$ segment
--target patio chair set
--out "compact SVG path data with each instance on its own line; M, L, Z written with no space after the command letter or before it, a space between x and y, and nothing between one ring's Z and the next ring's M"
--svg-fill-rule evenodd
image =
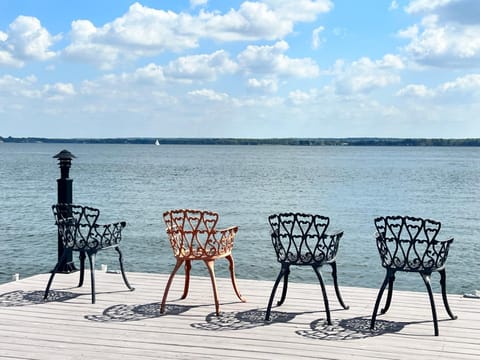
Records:
M426 286L430 301L435 335L439 334L436 309L431 284L431 275L435 272L439 272L442 297L445 308L451 319L456 319L449 306L447 298L445 264L453 238L441 241L437 239L441 225L438 221L407 216L388 216L375 218L374 222L376 229L376 243L382 265L387 273L377 295L371 319L370 327L374 330L377 315L384 291L388 287L386 302L379 314L386 314L391 304L396 271L420 274ZM270 320L273 303L278 286L283 280L283 288L277 306L282 305L286 299L290 270L291 266L311 266L316 275L321 288L327 323L332 324L329 303L321 269L325 265L330 266L336 298L344 310L348 308L341 295L338 283L336 257L343 231L327 232L330 219L321 215L297 213L279 213L268 217L271 239L280 269L269 298L265 318L265 322ZM216 314L220 315L220 307L214 268L215 260L224 258L228 261L231 280L235 294L241 302L246 302L246 298L241 295L236 282L234 260L232 252L238 227L232 226L225 229L216 229L220 215L211 211L184 209L166 211L163 215L167 234L176 262L166 284L161 304L160 312L165 313L168 294L176 273L184 265L185 277L182 299L186 298L189 290L191 262L197 260L204 261L208 270L212 285ZM124 269L120 246L122 230L127 223L121 222L104 225L97 224L100 210L85 206L66 204L57 204L52 207L59 235L64 245L64 257L68 251L79 252L80 264L80 273L79 288L83 284L86 256L89 260L91 281L91 301L95 304L95 258L98 251L112 249L118 252L121 274L124 282L128 289L135 290L128 282ZM51 273L44 295L46 299L55 276L63 260L62 256Z

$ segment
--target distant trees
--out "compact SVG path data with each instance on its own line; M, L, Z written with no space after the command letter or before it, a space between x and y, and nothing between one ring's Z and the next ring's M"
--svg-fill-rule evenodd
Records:
M454 139L428 138L266 138L262 139L250 138L158 138L161 144L179 144L202 145L280 145L303 146L480 146L480 138ZM50 138L28 137L19 138L13 137L0 137L0 142L7 143L77 143L100 144L154 144L156 138Z

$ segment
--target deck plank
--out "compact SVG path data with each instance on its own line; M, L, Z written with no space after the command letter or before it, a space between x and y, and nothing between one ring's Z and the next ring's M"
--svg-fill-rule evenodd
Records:
M377 289L342 287L342 294L350 309L345 311L338 304L332 286L327 286L334 326L326 326L323 302L318 284L291 283L284 306L272 308L276 321L264 324L263 317L273 282L238 279L239 287L248 300L247 304L239 302L232 289L229 279L217 278L222 312L220 317L214 316L214 302L209 278L192 276L188 298L179 300L183 287L183 276L176 277L169 294L167 314L161 315L158 310L168 276L164 274L128 273L129 280L136 288L135 292L126 291L119 274L97 272L97 304L91 304L88 276L83 288L76 288L77 274L58 274L52 286L55 294L63 294L68 296L57 301L42 302L41 295L49 275L43 274L0 285L0 359L190 359L194 358L211 359L288 359L301 357L308 359L409 359L413 358L440 359L476 359L480 353L480 300L465 298L459 295L448 295L452 310L460 317L456 320L449 320L439 294L435 294L439 320L440 337L434 337L430 306L426 292L395 291L391 308L387 314L378 317L379 326L385 326L385 331L369 332L368 325L376 295Z

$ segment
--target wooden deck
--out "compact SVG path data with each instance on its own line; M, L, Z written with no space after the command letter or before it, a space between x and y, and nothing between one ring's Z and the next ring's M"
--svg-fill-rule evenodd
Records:
M378 317L376 332L368 330L369 321L377 292L376 289L342 287L343 296L350 309L343 311L336 300L332 287L327 287L334 325L330 327L324 324L325 315L319 285L291 283L285 304L272 310L272 323L264 323L265 308L273 282L238 279L240 289L249 301L243 304L236 298L228 279L218 279L222 315L215 317L212 292L208 278L192 277L190 293L187 299L179 300L184 279L179 275L172 286L166 315L159 314L159 307L167 275L136 273L128 273L129 280L137 289L133 292L126 291L119 274L97 272L97 303L93 305L90 301L88 277L83 288L71 287L77 282L78 274L58 274L52 286L56 300L45 302L41 300L49 274L42 274L6 284L0 285L0 359L7 359L241 359L284 359L301 358L326 359L478 359L480 355L480 300L454 295L449 296L451 308L458 316L458 320L449 320L440 298L436 294L440 336L433 336L430 307L426 293L396 291L388 314Z

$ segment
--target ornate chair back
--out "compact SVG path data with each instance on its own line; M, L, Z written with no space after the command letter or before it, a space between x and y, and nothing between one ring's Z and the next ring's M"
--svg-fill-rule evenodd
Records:
M218 214L214 212L208 211L185 209L178 209L165 212L163 216L166 226L166 231L175 257L187 258L192 260L212 258L230 253L233 247L235 233L234 229L224 236L224 234L217 234L216 226L219 218Z
M392 268L398 271L423 272L431 272L443 268L448 255L449 247L453 239L441 242L436 240L441 227L441 223L437 221L407 216L388 216L375 218L375 225L377 230L376 237L377 246L381 259L383 268Z
M271 235L271 240L277 256L277 260L282 263L284 262L296 265L303 265L322 264L330 262L334 260L338 249L339 242L341 235L325 235L329 224L329 218L324 216L298 213L283 213L269 216L268 220L272 230Z

